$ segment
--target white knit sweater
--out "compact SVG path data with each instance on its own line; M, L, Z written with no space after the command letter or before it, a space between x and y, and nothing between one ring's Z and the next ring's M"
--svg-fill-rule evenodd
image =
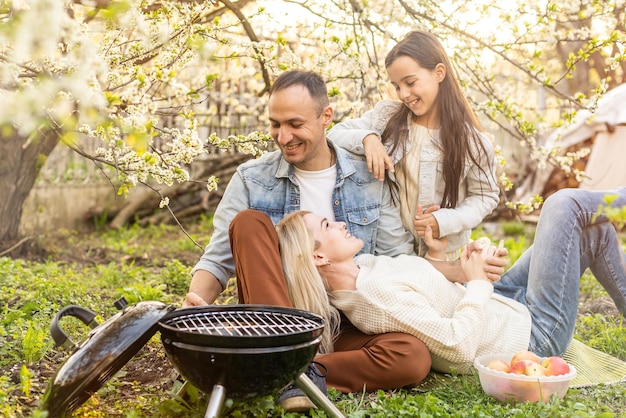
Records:
M433 369L438 371L468 373L475 357L486 354L511 353L528 348L530 338L531 320L527 307L511 299L493 293L493 285L487 280L471 280L466 286L450 282L426 260L420 257L405 255L390 257L365 254L355 258L361 269L357 279L355 291L342 290L333 292L333 304L345 313L352 323L363 332L370 334L390 332L402 332L414 335L424 342L431 352Z

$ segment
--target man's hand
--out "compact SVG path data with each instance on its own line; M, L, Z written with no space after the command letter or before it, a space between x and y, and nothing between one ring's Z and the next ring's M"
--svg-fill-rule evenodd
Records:
M205 270L197 270L194 274L192 278L188 292L183 301L182 307L198 306L207 305L214 302L222 291L221 285L215 276L211 273Z
M182 305L183 308L195 306L201 306L208 305L208 303L202 298L197 294L193 292L189 292L185 297L185 298Z
M434 238L433 235L432 228L428 224L425 230L424 241L428 248L428 255L433 258L442 260L446 260L446 250L448 242L446 237L440 238Z
M380 137L374 134L369 134L362 140L363 144L369 172L373 174L373 176L383 182L385 178L385 169L389 170L390 172L394 172L394 167L393 163L381 141Z

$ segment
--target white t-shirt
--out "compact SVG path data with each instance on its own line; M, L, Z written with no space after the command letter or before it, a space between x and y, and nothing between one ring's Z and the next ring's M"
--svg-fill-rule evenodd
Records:
M325 217L330 221L335 221L335 217L333 207L332 195L336 182L336 164L331 167L320 171L305 171L294 167L294 174L300 188L300 209L309 211L321 216Z

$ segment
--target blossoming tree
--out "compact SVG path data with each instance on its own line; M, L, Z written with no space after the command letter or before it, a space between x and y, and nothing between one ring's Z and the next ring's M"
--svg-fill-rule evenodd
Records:
M247 112L263 125L267 90L274 76L287 68L304 67L321 72L327 80L338 118L357 113L386 95L387 80L381 62L388 47L414 27L431 30L441 38L453 54L458 73L476 109L516 138L533 161L546 161L554 151L540 148L541 134L566 122L577 108L592 107L601 93L624 81L625 62L624 0L602 2L592 0L566 1L524 1L474 0L469 2L401 0L380 2L344 1L161 0L1 0L0 7L0 188L4 195L0 202L0 242L11 242L17 238L22 206L50 152L61 143L102 167L107 167L121 195L138 183L150 183L165 207L169 201L158 186L194 181L205 182L209 189L215 186L215 178L190 179L188 164L211 149L237 146L239 151L256 154L268 138L263 132L245 132L225 137L199 133L205 118L217 112L214 102L230 100L229 108ZM214 87L228 79L232 85L246 85L247 103ZM82 143L87 137L99 141L97 152L87 152ZM504 162L503 187L512 187ZM538 106L537 95L546 97Z

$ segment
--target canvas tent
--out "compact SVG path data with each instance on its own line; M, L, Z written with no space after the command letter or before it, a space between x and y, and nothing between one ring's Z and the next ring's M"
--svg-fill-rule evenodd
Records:
M577 187L595 190L609 189L620 186L626 186L626 84L623 84L606 93L599 101L595 113L584 110L578 112L573 123L552 133L547 139L544 147L559 147L559 155L563 155L569 150L584 143L588 143L592 149L584 168L585 176ZM516 190L515 197L516 201L527 201L534 195L548 196L545 188L551 176L555 174L555 165L548 163L545 168L539 169L526 178L523 184Z

